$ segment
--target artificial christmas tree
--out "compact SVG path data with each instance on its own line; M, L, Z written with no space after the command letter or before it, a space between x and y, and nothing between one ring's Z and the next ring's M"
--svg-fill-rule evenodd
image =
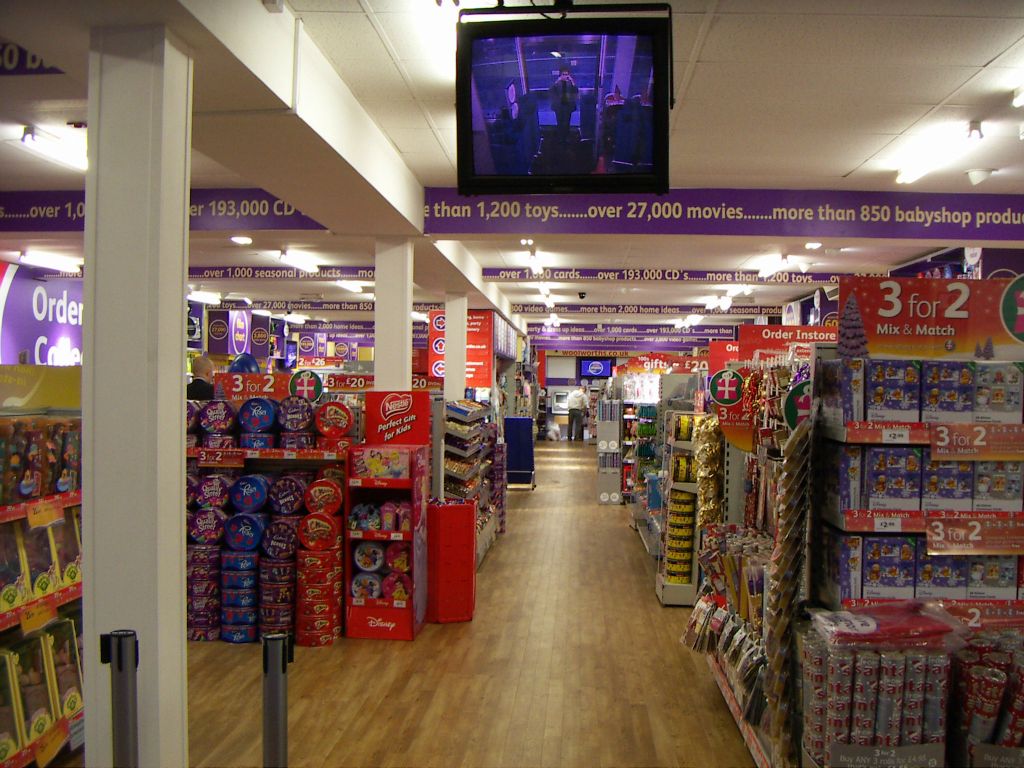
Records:
M855 295L851 293L844 306L838 329L838 353L840 357L845 358L865 357L868 353L866 336L862 318L856 300Z

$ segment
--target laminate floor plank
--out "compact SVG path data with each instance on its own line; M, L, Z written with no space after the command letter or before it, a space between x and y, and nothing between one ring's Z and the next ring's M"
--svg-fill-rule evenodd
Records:
M660 607L653 590L654 568L623 507L596 504L596 458L592 447L561 443L538 443L536 489L509 491L509 532L499 537L478 573L476 610L473 622L427 626L414 643L344 639L329 649L298 649L289 673L289 764L298 767L509 768L745 767L753 764L703 659L678 643L690 610ZM261 655L258 647L211 643L189 644L190 757L193 766L261 766Z

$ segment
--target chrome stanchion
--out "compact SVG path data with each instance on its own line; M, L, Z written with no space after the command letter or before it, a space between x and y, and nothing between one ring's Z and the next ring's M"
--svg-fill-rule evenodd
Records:
M263 768L287 768L288 762L287 685L287 665L294 661L294 641L290 634L270 634L262 638L263 654Z
M135 630L116 630L108 634L101 634L100 639L100 663L111 665L111 696L112 718L113 764L114 768L139 768L137 691L138 641Z

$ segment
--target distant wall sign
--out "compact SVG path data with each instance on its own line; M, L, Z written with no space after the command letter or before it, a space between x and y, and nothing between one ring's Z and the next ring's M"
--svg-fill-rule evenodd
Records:
M0 43L0 76L52 75L64 73L57 67L48 66L42 58L13 43Z

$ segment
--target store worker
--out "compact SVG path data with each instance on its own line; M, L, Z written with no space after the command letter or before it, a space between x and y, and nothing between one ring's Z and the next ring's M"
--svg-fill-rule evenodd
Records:
M577 389L570 393L567 399L567 403L569 411L569 434L568 438L571 442L575 440L583 441L583 418L588 406L588 396L585 389L582 385Z
M186 394L187 400L210 400L214 398L214 388L213 381L214 366L210 359L204 355L194 359L192 363L192 380L187 387Z

